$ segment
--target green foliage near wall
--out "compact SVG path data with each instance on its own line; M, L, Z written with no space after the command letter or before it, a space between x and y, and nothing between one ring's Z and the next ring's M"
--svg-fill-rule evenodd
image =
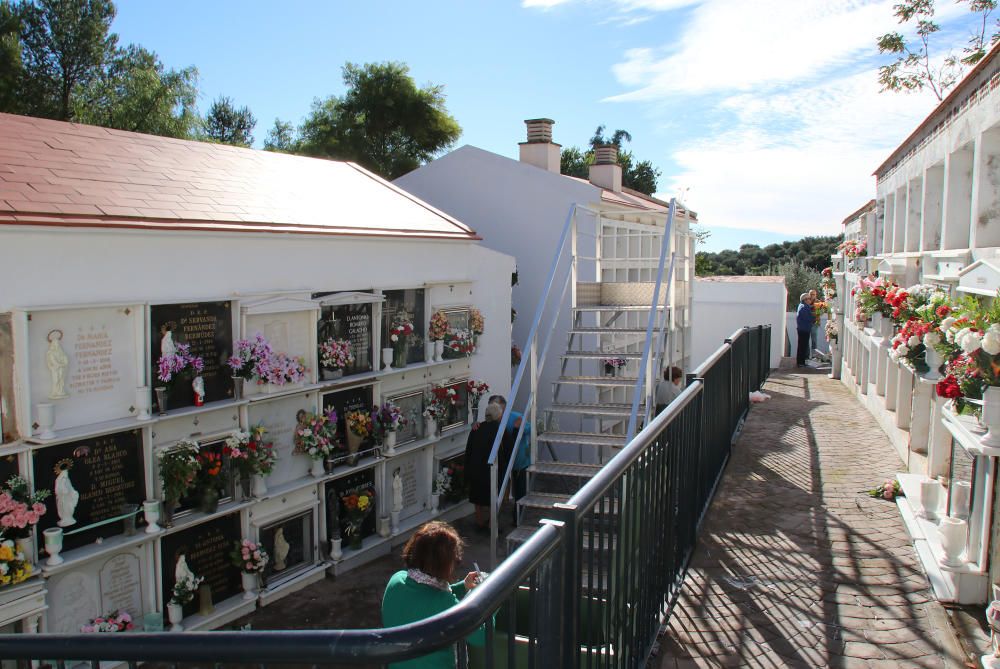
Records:
M795 263L817 272L831 265L830 256L836 252L837 245L842 241L842 235L806 237L796 241L787 241L762 247L755 244L744 244L737 250L725 250L717 253L701 252L696 253L696 275L701 276L724 275L755 275L778 274L781 267L789 263Z

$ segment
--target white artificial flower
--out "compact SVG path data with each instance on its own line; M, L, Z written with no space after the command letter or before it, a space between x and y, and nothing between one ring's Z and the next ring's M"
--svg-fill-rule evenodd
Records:
M907 340L906 344L909 348L913 348L919 345L920 341L916 335L911 335Z
M956 341L965 353L970 354L980 349L982 345L982 338L977 332L967 329L965 335L960 339L956 336Z
M394 334L392 334L390 338L392 342L397 342L398 340L398 335Z
M941 333L936 331L932 331L925 334L923 338L923 342L926 347L930 348L935 346L941 342Z
M896 353L898 359L900 357L904 357L909 354L909 349L906 345L902 345L894 349Z
M942 320L940 327L943 330L949 330L957 321L955 317L948 316Z
M990 355L993 356L1000 354L1000 332L994 331L992 326L989 331L984 335L981 341L981 345L983 350Z

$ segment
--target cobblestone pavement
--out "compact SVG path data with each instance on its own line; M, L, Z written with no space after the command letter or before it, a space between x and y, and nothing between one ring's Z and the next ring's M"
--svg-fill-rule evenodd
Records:
M774 373L764 389L773 399L753 408L710 510L679 601L661 643L658 663L661 669L696 667L951 667L947 622L932 595L895 504L869 497L863 492L899 471L902 465L878 424L841 384L813 371Z

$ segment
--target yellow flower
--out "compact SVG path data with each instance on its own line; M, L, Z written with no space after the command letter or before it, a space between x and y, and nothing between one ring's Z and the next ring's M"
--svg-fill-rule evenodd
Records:
M0 560L5 561L12 560L14 556L13 551L9 546L5 545L0 545Z
M365 495L360 495L358 501L358 509L363 510L367 508L369 504L369 498Z

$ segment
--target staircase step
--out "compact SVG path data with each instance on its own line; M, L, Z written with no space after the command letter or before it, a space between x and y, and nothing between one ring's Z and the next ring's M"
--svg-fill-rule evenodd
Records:
M535 525L530 526L524 525L513 530L506 535L507 544L509 549L515 548L525 542L537 531L539 526Z
M646 334L646 327L616 327L612 325L611 326L591 327L575 327L569 330L569 334L619 334L623 333L632 334Z
M627 312L646 311L650 311L650 305L583 305L572 308L574 312L615 311ZM657 310L660 311L670 308L665 305L657 305Z
M614 377L606 376L562 376L555 382L560 384L571 385L601 386L612 387L634 386L638 380L637 377L626 377L618 376Z
M549 443L561 443L575 445L604 446L625 446L625 435L598 434L590 433L564 432L550 431L538 435L537 440Z
M582 414L592 416L629 417L631 413L631 404L615 403L596 404L590 403L557 403L550 406L548 410L553 412L562 413ZM640 413L644 414L644 404L640 404Z
M551 493L532 492L524 496L517 500L517 504L522 507L538 509L551 509L555 503L563 503L569 500L571 496Z
M601 469L601 465L566 462L539 462L531 464L527 470L533 474L543 475L566 476L585 478L591 478Z
M620 358L627 360L639 360L643 357L641 352L613 352L591 351L567 351L560 356L564 358L603 359Z

